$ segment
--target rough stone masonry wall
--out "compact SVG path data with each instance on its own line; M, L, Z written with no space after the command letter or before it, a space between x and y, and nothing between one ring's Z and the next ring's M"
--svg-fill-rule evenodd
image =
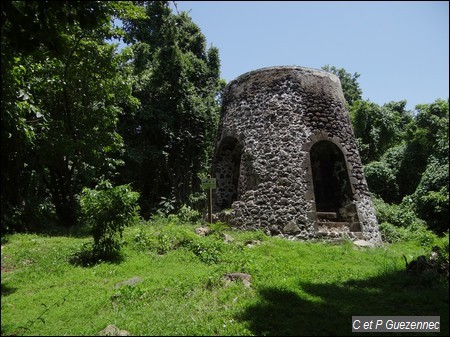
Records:
M293 238L309 239L317 237L318 229L309 151L316 142L325 140L337 145L344 155L363 237L370 241L380 241L378 225L364 176L362 166L339 80L335 75L319 70L300 67L270 67L243 74L228 84L225 90L213 169L217 182L214 198L214 211L226 214L227 221L233 225L245 229L262 229L272 234Z

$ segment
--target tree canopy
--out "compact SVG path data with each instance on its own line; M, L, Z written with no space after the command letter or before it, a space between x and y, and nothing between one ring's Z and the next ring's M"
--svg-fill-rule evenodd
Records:
M334 66L326 65L321 69L336 75L340 80L346 102L350 107L355 102L362 99L362 90L357 80L360 76L360 74L355 72L353 75L349 73L343 68L338 68Z
M169 202L168 206L177 208L184 204L189 204L196 193L200 192L200 175L207 175L218 120L219 106L215 99L221 89L219 74L220 63L218 49L213 47L206 49L206 39L198 27L185 12L174 16L167 2L148 2L145 6L147 17L143 19L123 21L129 41L133 42L132 49L134 57L131 68L133 79L133 94L142 102L136 113L125 115L120 124L127 148L126 163L124 173L125 179L133 182L135 187L141 189L144 212L152 210L162 202Z
M60 221L69 226L76 224L78 205L76 198L82 187L93 183L99 176L111 174L118 162L118 155L122 145L122 138L116 131L118 115L123 111L123 107L136 105L137 101L131 95L131 83L122 70L126 58L116 52L116 47L105 41L116 35L111 23L114 15L122 13L132 3L118 5L112 2L85 1L65 2L12 1L2 4L2 161L2 216L12 221L14 214L33 214L45 208L44 203L55 210Z
M51 219L67 226L77 225L80 218L80 199L84 188L93 191L104 181L110 181L112 185L128 186L139 193L141 216L148 217L157 211L173 212L188 206L200 208L204 205L199 181L208 174L218 125L221 94L225 83L220 78L220 58L218 48L206 46L206 38L187 13L173 13L167 1L3 1L1 9L1 73L2 77L1 130L1 217L2 229L20 230L46 223ZM340 79L370 190L386 202L409 207L432 228L441 231L448 229L448 101L440 99L416 106L415 111L406 111L406 101L390 102L381 105L363 99L357 73L351 74L342 68L327 65L321 68L335 74ZM115 38L121 39L128 45L120 50L111 40Z
M68 226L76 225L79 214L79 196L83 187L92 187L103 179L128 183L141 192L141 204L154 206L166 198L176 206L186 203L199 191L200 175L206 174L218 119L218 104L216 98L221 88L219 77L220 60L217 48L206 49L206 40L198 27L185 12L174 16L167 2L133 2L79 1L68 2L8 1L2 4L2 152L2 226L19 228L19 223L28 223L39 214L46 216L55 213L58 221ZM119 52L116 45L109 42L112 38L121 38L132 45ZM119 18L124 23L122 28L115 24Z

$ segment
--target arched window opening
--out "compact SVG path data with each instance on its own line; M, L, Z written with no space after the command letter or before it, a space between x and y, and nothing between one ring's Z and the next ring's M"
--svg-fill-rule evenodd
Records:
M352 191L344 155L337 145L329 141L320 141L313 145L310 151L310 156L313 179L314 190L316 209L317 212L336 212L339 217L340 209L347 207L352 203Z
M239 198L240 190L239 186L240 176L242 150L242 146L236 138L232 137L225 137L220 144L216 158L215 174L216 176L217 187L215 191L215 198L214 207L215 211L220 211L231 207L231 204Z

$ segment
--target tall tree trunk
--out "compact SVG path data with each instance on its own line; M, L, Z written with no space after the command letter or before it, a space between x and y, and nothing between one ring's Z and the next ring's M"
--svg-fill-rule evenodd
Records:
M50 168L50 182L51 186L50 189L57 216L63 226L68 227L75 226L77 223L77 216L78 206L75 200L75 193L69 168L63 169L58 169Z

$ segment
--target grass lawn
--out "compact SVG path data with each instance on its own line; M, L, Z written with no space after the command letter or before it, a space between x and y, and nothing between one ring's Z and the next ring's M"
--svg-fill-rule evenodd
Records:
M75 263L84 245L91 242L90 236L74 235L14 234L3 238L1 254L1 335L96 335L111 323L132 335L352 335L351 316L440 316L441 330L437 335L449 335L448 282L433 282L428 278L406 275L403 253L410 261L420 255L429 253L430 248L411 242L387 244L377 248L358 248L351 243L301 242L266 236L261 232L244 232L221 228L205 238L195 234L196 225L161 220L146 222L125 229L121 260L90 265ZM251 274L251 286L239 281L226 282L222 276L234 272Z

